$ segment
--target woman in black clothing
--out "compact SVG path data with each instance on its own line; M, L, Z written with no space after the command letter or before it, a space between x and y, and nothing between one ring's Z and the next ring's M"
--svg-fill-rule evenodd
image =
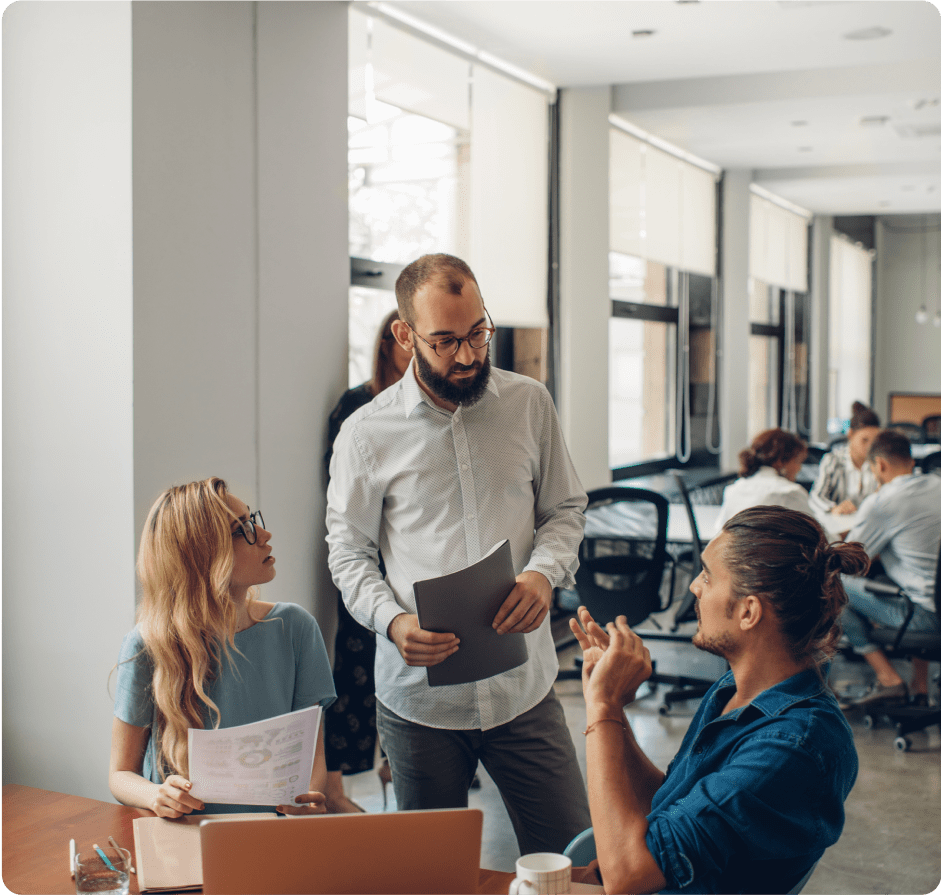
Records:
M373 769L377 736L374 675L375 634L361 626L349 613L338 593L338 618L333 676L338 699L325 713L325 745L327 769L327 783L324 790L328 813L352 813L364 810L345 794L342 776ZM391 323L399 318L395 310L383 320L375 346L372 379L345 392L330 415L328 431L328 448L325 458L328 479L334 442L344 421L359 408L370 402L377 394L400 380L412 356L399 346L391 332ZM387 781L383 776L383 791Z

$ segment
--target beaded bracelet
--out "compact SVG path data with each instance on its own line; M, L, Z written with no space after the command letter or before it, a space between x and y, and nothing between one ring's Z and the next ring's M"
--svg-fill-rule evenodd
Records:
M611 718L601 718L589 724L583 733L586 736L595 728L597 724L605 722L611 722L620 724L625 731L627 731L627 726L626 722L623 718L619 719Z

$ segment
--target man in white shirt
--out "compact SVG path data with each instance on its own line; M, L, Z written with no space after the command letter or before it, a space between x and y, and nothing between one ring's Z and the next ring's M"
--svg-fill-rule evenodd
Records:
M390 764L399 810L464 806L478 760L482 761L504 797L522 853L562 850L572 837L590 825L586 792L562 710L551 687L559 670L548 619L553 587L572 587L587 500L564 443L548 390L531 378L490 368L489 342L494 330L473 273L462 260L446 255L429 255L406 266L395 285L401 319L392 326L395 338L414 357L403 378L347 419L337 439L331 464L327 517L330 570L353 617L377 634L376 677L379 734ZM505 537L510 541L517 583L492 622L498 633L524 633L530 658L522 666L477 682L430 688L425 668L442 662L461 647L454 634L425 631L419 625L413 591L414 582L467 568ZM384 580L377 567L380 551L387 571Z
M894 430L883 430L873 441L867 456L881 488L863 501L856 526L848 534L845 540L861 542L872 560L879 557L889 577L907 593L916 607L908 631L941 631L934 603L934 591L941 531L941 478L931 475L912 475L914 464L908 439ZM927 663L920 660L913 661L913 677L910 690L882 650L867 637L871 623L899 628L906 615L905 603L899 598L880 597L865 590L865 578L843 577L849 604L842 617L843 630L855 651L863 656L876 673L876 684L870 693L858 700L844 703L844 707L872 708L880 704L903 703L911 696L914 701L927 701Z

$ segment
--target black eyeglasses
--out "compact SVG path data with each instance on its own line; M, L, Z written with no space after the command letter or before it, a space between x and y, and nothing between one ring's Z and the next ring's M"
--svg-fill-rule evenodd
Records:
M485 311L491 324L489 327L476 327L467 337L459 338L451 336L444 337L434 342L429 341L420 335L410 324L406 323L414 334L433 349L439 357L450 357L455 355L459 350L462 343L466 341L472 349L481 349L489 344L495 331L489 313Z
M241 534L249 545L254 545L257 541L257 527L265 528L264 518L259 510L249 514L246 520L238 519L239 528L232 530L233 537L237 536Z

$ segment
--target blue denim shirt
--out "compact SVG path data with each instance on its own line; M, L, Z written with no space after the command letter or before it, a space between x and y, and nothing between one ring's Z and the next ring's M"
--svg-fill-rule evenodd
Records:
M844 802L857 777L858 763L852 733L831 692L814 669L806 670L762 692L748 705L722 716L722 710L734 693L736 683L730 670L705 695L662 784L653 798L646 843L668 882L661 892L706 893L787 892L840 836L844 823Z

